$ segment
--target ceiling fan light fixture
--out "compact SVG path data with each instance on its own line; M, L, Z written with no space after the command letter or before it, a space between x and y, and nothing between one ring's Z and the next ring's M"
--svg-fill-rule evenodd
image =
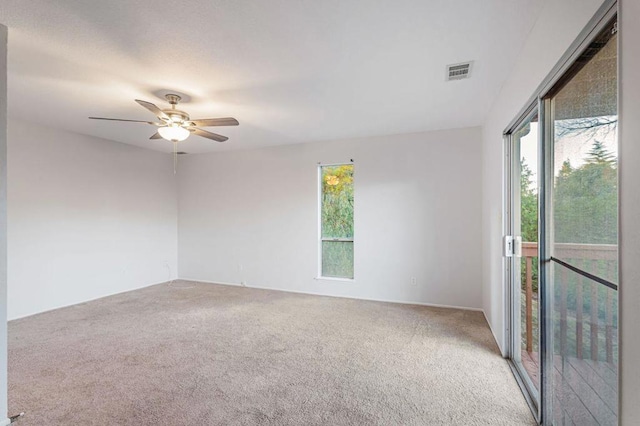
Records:
M167 126L158 128L158 132L162 138L169 141L178 142L187 139L190 134L189 130L186 129L178 125L171 125Z
M93 117L88 117L91 119L143 123L154 126L157 130L149 139L154 140L161 138L176 143L187 139L191 133L197 136L220 142L225 142L230 138L199 128L202 127L225 126L236 126L240 124L234 117L211 118L191 120L189 114L184 111L176 109L177 104L181 99L180 95L172 94L164 95L172 108L162 110L152 103L137 99L135 100L138 104L157 116L158 122L135 120L113 118Z

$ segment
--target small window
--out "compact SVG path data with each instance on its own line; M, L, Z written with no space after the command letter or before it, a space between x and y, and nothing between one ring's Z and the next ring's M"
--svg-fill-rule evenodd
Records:
M327 278L335 278L354 279L354 273L354 168L353 164L319 166L320 187L320 276Z

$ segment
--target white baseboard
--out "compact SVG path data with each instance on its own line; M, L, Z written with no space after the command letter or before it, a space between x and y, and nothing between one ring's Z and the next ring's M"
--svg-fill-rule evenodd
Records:
M503 358L507 358L507 354L505 350L502 348L490 322L485 311L483 309L482 311L488 326L491 332L495 342L499 350L501 355Z
M289 293L312 295L321 296L340 298L359 300L410 305L416 305L421 306L442 308L455 309L479 312L483 312L482 308L476 308L442 304L429 303L413 301L408 301L385 299L368 298L344 295L337 295L317 292L293 290L261 286L249 286L238 283L225 282L206 280L191 278L178 278L178 280L211 284L215 284L265 290L278 291Z
M125 293L142 289L148 287L165 283L169 282L171 281L162 281L158 282L149 284L145 284L114 293L111 293L89 299L73 303L63 305L24 315L8 318L8 321L16 320L47 312L55 311L55 310L77 305L101 299L107 297L113 296ZM3 423L0 423L0 426L3 426Z
M173 281L181 281L196 282L208 284L215 284L229 286L243 287L252 288L261 288L259 287L247 286L240 283L217 281L206 280L191 278L177 278Z

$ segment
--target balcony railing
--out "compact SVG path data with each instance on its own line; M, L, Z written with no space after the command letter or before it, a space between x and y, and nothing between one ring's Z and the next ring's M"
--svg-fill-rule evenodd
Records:
M554 331L552 404L555 424L589 424L618 425L617 409L618 405L617 392L618 385L617 354L617 284L617 245L573 244L555 244L554 249L553 266L553 313L552 322ZM534 307L534 276L538 247L536 242L523 243L524 272L523 285L525 332L523 338L522 357L523 365L535 385L539 387L539 367L536 347L534 321L538 317Z
M554 310L559 327L556 331L556 348L561 356L571 356L581 359L585 359L585 349L589 349L587 357L593 361L615 362L614 350L617 337L615 331L617 322L616 295L617 290L572 272L563 266L555 270L554 284L555 290ZM578 268L586 270L609 281L616 281L617 269L617 246L602 244L559 244L554 245L554 256ZM533 311L534 297L533 284L534 260L538 255L538 244L534 242L522 242L522 254L524 264L525 333L525 348L528 353L534 352L534 317L538 313Z

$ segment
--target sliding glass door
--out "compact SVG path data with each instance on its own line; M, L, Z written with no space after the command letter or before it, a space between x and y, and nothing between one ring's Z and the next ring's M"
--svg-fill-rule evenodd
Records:
M618 193L617 28L614 2L594 19L575 49L541 86L535 100L505 132L506 169L505 262L508 302L508 354L513 371L536 417L545 425L616 425L618 421Z
M552 229L550 233L551 322L554 342L553 353L553 390L552 409L556 425L616 425L617 421L618 291L618 183L617 162L618 158L617 135L617 40L615 23L613 21L598 35L545 100L550 113L548 122L553 162L548 166L552 177L550 216Z

